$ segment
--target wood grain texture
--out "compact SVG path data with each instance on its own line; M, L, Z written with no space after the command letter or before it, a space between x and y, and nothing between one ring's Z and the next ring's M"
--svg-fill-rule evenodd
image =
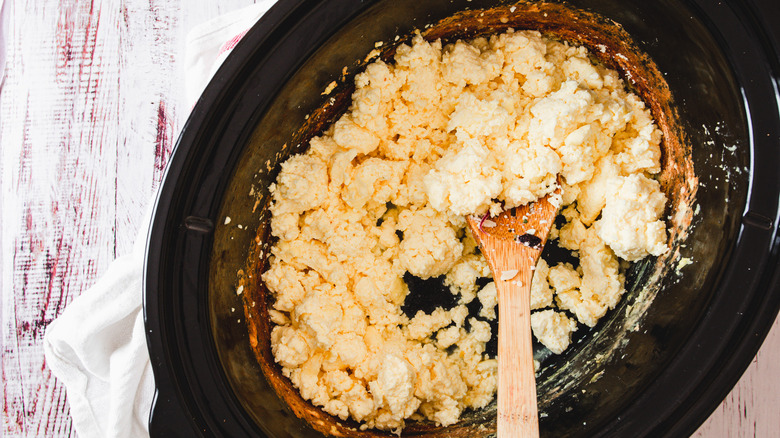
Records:
M530 313L530 286L533 274L531 269L535 263L520 261L517 267L522 271L512 279L505 281L496 276L499 272L493 271L497 291L499 320L498 333L498 355L497 434L499 438L535 438L539 436L539 431L536 386L534 368ZM517 257L518 253L508 248L506 242L493 248L497 252ZM522 260L527 259L524 251L520 255Z
M195 25L220 14L254 2L247 0L59 0L7 1L9 16L6 78L0 96L0 262L3 398L3 437L74 437L65 391L46 368L41 343L46 326L76 297L96 281L114 257L127 252L160 179L178 133L190 109L182 100L184 35ZM780 431L780 322L776 322L772 332L744 377L710 419L696 432L695 437L772 437Z
M7 56L7 74L0 97L2 200L0 241L2 246L3 436L49 437L74 436L64 389L46 367L41 344L46 327L72 299L92 285L116 256L127 252L134 241L137 229L159 183L176 136L190 108L182 103L184 35L189 28L205 19L253 2L248 0L214 1L115 0L97 1L10 1Z

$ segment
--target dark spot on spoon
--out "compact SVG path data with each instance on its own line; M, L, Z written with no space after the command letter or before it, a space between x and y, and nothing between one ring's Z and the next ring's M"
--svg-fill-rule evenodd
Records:
M530 234L524 234L522 235L516 236L515 241L524 245L530 247L534 249L540 249L542 244L542 240L537 236Z

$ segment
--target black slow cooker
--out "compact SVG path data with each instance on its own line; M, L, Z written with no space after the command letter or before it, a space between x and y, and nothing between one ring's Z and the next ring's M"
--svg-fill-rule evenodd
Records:
M638 326L624 330L619 350L586 367L576 385L555 386L564 362L575 363L610 335L648 286L649 265L638 264L629 271L627 298L608 316L609 321L584 336L564 357L547 361L538 377L542 436L598 437L686 436L692 433L723 399L755 355L780 308L780 288L777 227L780 202L780 92L780 32L773 26L780 21L780 6L773 0L570 0L567 5L615 20L657 65L669 87L688 144L698 184L692 225L676 250L693 263L654 280L655 293ZM280 0L247 34L223 64L195 106L174 150L158 197L147 246L144 310L149 348L157 389L149 425L151 436L288 437L322 436L281 399L257 363L237 284L237 273L247 269L247 259L268 218L261 212L280 161L307 146L289 142L295 132L332 97L320 94L333 79L347 84L356 67L343 78L343 69L373 50L375 41L391 41L459 12L510 4L499 0ZM491 423L489 410L468 421ZM424 429L407 429L406 436L424 435ZM225 216L242 227L224 227Z

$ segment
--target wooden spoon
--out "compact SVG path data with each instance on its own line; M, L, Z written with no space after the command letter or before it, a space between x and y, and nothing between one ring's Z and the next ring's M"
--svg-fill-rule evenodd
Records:
M538 437L539 433L535 377L530 320L530 294L533 272L557 213L559 206L551 204L549 195L533 203L503 212L495 218L468 217L468 222L474 236L491 269L498 294L499 322L498 327L498 374L497 429L499 438ZM553 195L561 193L559 187Z

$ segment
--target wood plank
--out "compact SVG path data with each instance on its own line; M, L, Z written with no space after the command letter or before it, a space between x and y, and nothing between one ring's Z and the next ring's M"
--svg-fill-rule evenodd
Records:
M10 257L4 261L4 304L6 319L2 332L5 345L3 360L6 422L3 431L9 435L45 436L72 430L62 389L45 366L41 346L44 328L113 258L113 226L103 219L113 215L115 184L97 177L115 166L115 154L106 153L102 145L111 142L115 114L116 88L111 86L110 65L115 62L100 39L112 29L92 4L48 1L30 5L14 4L11 15L9 58L10 67L3 92L3 175L4 179L3 250Z
M175 137L181 126L177 117L179 96L177 76L178 46L180 41L179 8L171 6L171 2L156 0L129 0L121 2L122 13L127 19L123 21L117 50L120 54L121 80L119 84L121 98L117 110L122 120L118 123L119 136L117 168L112 172L117 181L116 201L117 213L115 219L117 252L121 254L128 252L133 244L145 211L151 203L157 186L162 179L164 168L172 150Z

